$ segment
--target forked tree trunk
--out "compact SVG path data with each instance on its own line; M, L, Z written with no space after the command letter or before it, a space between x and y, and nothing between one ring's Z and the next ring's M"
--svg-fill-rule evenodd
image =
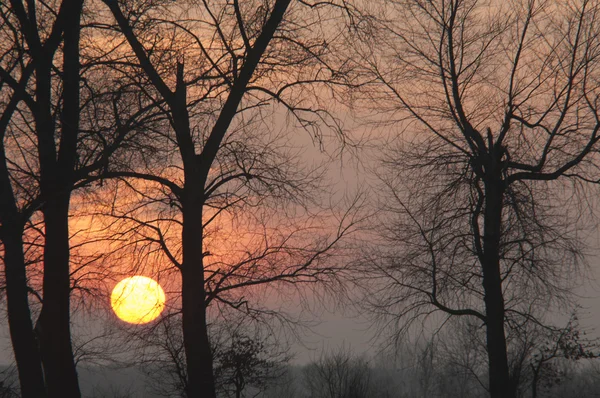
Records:
M45 71L43 64L37 78L42 82L39 92L46 106L40 107L43 114L38 117L43 122L38 125L40 141L41 191L45 201L43 209L45 230L43 296L43 305L37 326L41 345L41 351L47 390L50 397L76 398L81 397L73 354L70 330L70 269L69 218L70 195L73 187L79 125L80 90L79 86L80 76L79 53L80 18L83 0L75 0L70 3L65 16L64 26L63 71L63 94L61 114L61 134L59 151L56 153L54 136L55 132L50 112L50 90L46 85L50 82L49 69Z
M483 276L484 300L486 312L486 337L489 365L489 382L490 394L492 398L509 398L513 396L513 392L510 383L506 341L504 326L504 318L505 312L500 269L500 242L502 219L502 210L504 190L502 181L499 176L485 182L484 238L483 247L484 257L482 263Z

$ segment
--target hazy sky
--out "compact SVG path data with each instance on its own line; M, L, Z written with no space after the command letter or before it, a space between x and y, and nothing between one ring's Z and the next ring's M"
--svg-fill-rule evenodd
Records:
M295 354L294 363L303 364L317 358L323 350L333 350L343 345L352 349L358 353L375 354L378 347L378 341L374 340L374 330L369 327L368 319L349 308L343 311L323 309L318 316L319 324L303 334L302 343L295 343L290 347ZM594 334L600 337L600 283L594 282L600 278L600 256L589 256L589 260L591 280L578 292L582 297L579 302L584 308L580 319L582 327L595 329ZM364 170L364 164L357 166L356 159L346 153L344 162L337 161L332 163L329 175L331 179L337 183L336 189L338 193L349 192L356 192L357 188L364 187L368 183L370 176ZM12 352L6 318L0 324L0 363L10 363ZM313 145L309 137L301 133L298 137L298 143L305 146L306 150L305 155L317 162L324 157ZM589 247L600 248L600 234L596 233L591 239ZM375 137L380 136L383 132L377 131L369 131ZM365 131L356 129L353 134L360 135ZM346 125L351 125L352 121L348 119ZM292 313L295 309L289 308Z

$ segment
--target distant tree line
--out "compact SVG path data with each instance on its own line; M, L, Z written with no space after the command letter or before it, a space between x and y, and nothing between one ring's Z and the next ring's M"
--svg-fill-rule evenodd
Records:
M483 397L489 394L486 378L487 366L484 333L480 325L454 321L453 330L413 344L406 342L392 350L369 356L359 356L350 349L344 347L324 352L314 361L306 365L286 368L288 373L273 382L260 397L267 398L282 396L298 398L373 398L377 397L400 398L431 397ZM561 334L538 336L532 347L518 346L511 361L511 376L517 380L516 396L524 398L547 397L584 397L593 396L600 385L600 369L596 356L589 354L590 345L593 341L575 332L576 321L571 320Z
M489 394L486 382L486 358L485 345L473 339L481 340L485 334L479 325L465 323L454 323L452 333L443 333L426 340L421 340L414 344L404 343L395 350L373 355L359 355L345 347L322 352L317 359L303 366L290 366L281 368L279 376L265 384L266 388L247 388L245 396L256 396L266 398L284 397L301 398L374 398L378 397L401 398L428 397L482 397ZM516 393L517 397L584 397L593 396L600 385L600 368L596 360L576 354L569 347L584 346L591 341L574 336L556 335L536 340L536 348L520 352L521 362L511 360L511 375L518 379ZM572 330L573 325L570 321L567 330Z

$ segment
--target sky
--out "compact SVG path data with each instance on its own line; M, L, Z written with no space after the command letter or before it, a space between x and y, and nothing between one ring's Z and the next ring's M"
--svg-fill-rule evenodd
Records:
M376 339L376 331L370 324L368 317L349 306L342 310L338 307L318 309L313 316L307 317L314 322L310 329L303 329L299 334L300 340L291 342L291 351L294 355L292 363L301 365L317 359L321 353L335 350L341 347L349 348L358 354L369 356L375 356L380 348L388 342L384 339ZM582 309L580 320L583 327L600 337L600 287L600 256L593 254L587 258L590 268L589 279L577 292ZM368 186L370 174L364 169L370 166L363 164L357 164L358 159L363 157L348 153L343 161L335 160L330 167L329 176L330 180L335 182L335 191L342 195ZM12 350L7 323L0 322L0 364L10 364ZM325 157L315 146L310 137L301 134L297 137L298 144L306 148L306 156L318 162ZM589 247L600 249L600 232L590 236ZM385 133L370 130L371 135L380 136ZM361 137L365 131L357 129L354 133ZM293 306L286 309L291 313L299 310ZM353 121L347 117L346 125L352 125ZM97 318L99 329L102 320ZM559 313L556 318L561 321Z
M319 357L320 353L324 351L334 350L341 346L349 347L359 354L372 355L377 352L378 344L383 342L374 340L375 332L369 325L367 317L359 315L356 311L349 308L344 311L338 311L334 309L318 311L318 324L313 327L311 331L301 334L301 342L293 342L292 351L296 354L292 363L304 364ZM332 162L329 177L334 183L334 190L340 195L353 192L362 187L367 185L372 177L364 170L370 166L364 163L360 164L359 159L353 158L351 153L347 153L344 161L337 160ZM581 325L586 328L597 329L592 332L600 337L600 289L596 281L600 280L600 255L591 255L588 259L590 266L590 281L577 292L582 296L580 302L584 308L581 317ZM12 351L6 320L0 323L0 363L9 363ZM305 153L306 157L318 163L323 156L315 146L311 138L306 134L301 133L297 138L297 144L306 148ZM357 129L354 133L358 137L368 132L370 136L379 137L385 135L383 131L368 131ZM600 250L600 233L591 238L590 246ZM356 123L346 114L345 125L352 127ZM336 145L334 138L327 145L334 153ZM557 314L557 321L561 319L561 314ZM284 116L281 116L279 122L283 122ZM98 324L102 324L102 319L98 319ZM291 313L297 309L290 308ZM357 157L363 158L360 152Z

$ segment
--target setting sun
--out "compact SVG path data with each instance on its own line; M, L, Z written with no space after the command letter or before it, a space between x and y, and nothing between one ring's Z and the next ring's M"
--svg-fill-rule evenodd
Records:
M158 317L164 308L165 302L165 294L162 288L157 282L150 278L142 276L134 276L121 280L114 288L111 295L111 306L116 315L123 321L134 324L144 324L150 322Z

